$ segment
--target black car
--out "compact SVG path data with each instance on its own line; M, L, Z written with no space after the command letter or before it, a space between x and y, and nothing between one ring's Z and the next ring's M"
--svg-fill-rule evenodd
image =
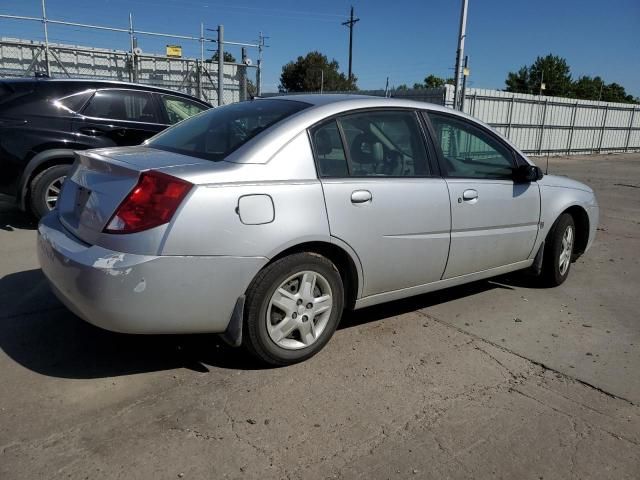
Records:
M74 159L74 150L105 147L137 145L170 125L212 107L208 103L178 92L144 85L110 81L62 79L0 79L0 193L14 195L23 210L30 210L39 218L54 207L63 181Z

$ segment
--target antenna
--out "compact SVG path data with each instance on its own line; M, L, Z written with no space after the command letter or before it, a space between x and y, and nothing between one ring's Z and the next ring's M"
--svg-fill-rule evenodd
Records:
M546 164L545 175L548 175L549 163L549 150L547 150Z

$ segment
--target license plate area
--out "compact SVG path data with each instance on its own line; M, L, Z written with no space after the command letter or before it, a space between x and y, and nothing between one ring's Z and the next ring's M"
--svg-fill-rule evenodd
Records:
M87 202L91 194L91 190L85 187L77 185L75 194L74 207L73 209L75 218L79 218L86 205Z

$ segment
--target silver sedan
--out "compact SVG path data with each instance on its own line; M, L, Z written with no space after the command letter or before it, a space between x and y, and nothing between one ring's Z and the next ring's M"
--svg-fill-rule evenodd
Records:
M499 133L471 117L449 109L419 102L358 96L312 95L258 99L203 112L151 138L143 146L78 152L56 208L39 224L38 251L41 266L55 293L76 315L104 329L133 333L220 333L231 345L244 345L264 362L281 365L302 361L317 353L332 336L345 308L356 309L523 269L533 270L548 286L565 282L572 262L591 246L598 222L598 207L592 188L567 178L546 175Z

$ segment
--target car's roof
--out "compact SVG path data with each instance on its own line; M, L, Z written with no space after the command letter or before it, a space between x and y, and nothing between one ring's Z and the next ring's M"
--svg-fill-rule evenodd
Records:
M109 86L136 89L170 94L184 97L195 100L204 104L210 105L208 102L201 100L196 97L178 91L146 84L110 80L83 78L0 78L0 82L27 84L77 84L85 86Z
M317 107L330 105L334 105L338 108L344 106L346 110L357 108L380 107L399 107L425 109L437 111L451 112L451 109L440 105L414 100L404 98L392 97L388 98L377 96L354 94L289 94L267 98L271 99L280 99L284 100L304 102Z

